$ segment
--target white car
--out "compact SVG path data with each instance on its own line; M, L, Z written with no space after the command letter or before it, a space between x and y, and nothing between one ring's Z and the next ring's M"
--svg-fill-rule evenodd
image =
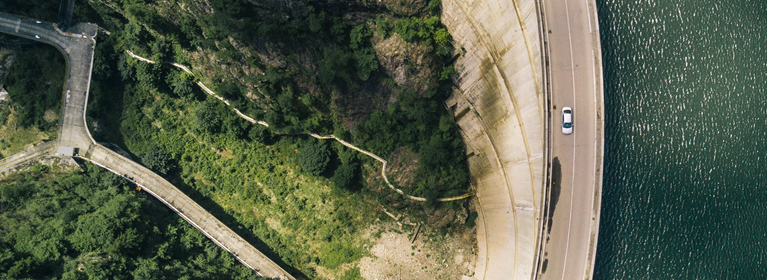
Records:
M562 110L562 133L566 135L569 135L573 133L573 121L572 108L568 107L563 107Z
M39 39L41 38L37 35L35 35L35 38Z
M40 24L42 22L40 21L36 21L36 23Z

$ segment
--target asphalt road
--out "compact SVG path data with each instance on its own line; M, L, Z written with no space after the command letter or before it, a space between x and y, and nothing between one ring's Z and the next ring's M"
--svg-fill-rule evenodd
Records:
M52 45L60 50L67 60L67 74L61 111L59 137L60 145L74 147L83 152L88 150L94 142L85 126L84 116L90 79L93 56L94 38L98 28L95 24L78 23L65 32L56 29L53 23L2 13L0 13L0 32L22 37Z
M550 231L545 243L545 259L540 267L540 279L591 279L598 231L599 207L601 193L603 130L601 55L595 0L544 0L544 13L547 25L551 104L551 131L552 149L551 158L561 166L552 168L552 181L552 192L551 208L553 212ZM573 107L574 134L564 136L561 131L561 107Z

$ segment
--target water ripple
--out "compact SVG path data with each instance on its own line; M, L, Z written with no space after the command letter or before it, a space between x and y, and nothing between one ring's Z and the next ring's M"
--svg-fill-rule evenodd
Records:
M595 275L595 279L767 279L767 171L767 7L764 0L699 1L623 0L598 0L604 61L606 116L606 154L601 224Z

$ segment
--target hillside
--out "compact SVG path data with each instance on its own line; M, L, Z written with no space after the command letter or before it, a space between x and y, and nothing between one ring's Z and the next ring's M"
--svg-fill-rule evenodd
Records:
M453 53L450 36L439 21L439 1L98 1L77 3L75 20L95 22L112 34L101 33L98 37L87 120L94 139L128 155L164 176L260 249L289 265L291 273L322 279L381 277L399 267L427 278L459 279L461 275L471 275L474 261L473 221L467 200L439 203L436 198L460 195L469 191L469 178L463 141L443 102L451 87ZM293 134L302 131L333 135L388 160L387 172L391 183L408 194L427 198L426 203L409 200L388 188L381 175L382 163L335 142ZM191 74L165 63L148 63L127 55L127 51L156 62L175 62L189 67ZM424 225L414 244L388 248L410 237L418 223ZM270 127L250 124L230 109L234 107L253 119L266 121ZM200 90L199 81L227 100L228 105ZM10 0L6 5L23 14L29 7ZM445 269L441 264L447 261L454 264Z

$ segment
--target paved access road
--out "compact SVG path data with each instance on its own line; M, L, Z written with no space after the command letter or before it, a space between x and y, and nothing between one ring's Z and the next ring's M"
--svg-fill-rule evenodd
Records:
M552 120L550 134L552 141L552 178L550 207L553 211L550 231L543 245L545 252L538 279L588 279L592 278L598 231L602 176L603 132L603 95L601 65L601 53L595 0L548 0L543 2L548 41L549 66ZM561 107L573 107L574 133L566 136L561 133Z
M85 121L84 117L91 72L95 39L98 27L94 24L80 23L76 24L66 32L57 29L53 23L2 13L0 13L0 32L22 37L52 45L59 49L65 55L67 74L61 111L59 137L60 145L78 148L83 152L89 149L94 142L85 126Z
M120 175L124 175L143 187L148 192L163 202L220 246L231 253L241 262L263 276L282 279L294 279L293 277L231 230L187 196L161 177L144 167L96 143L91 136L85 124L85 112L93 60L95 40L98 28L95 24L78 23L63 32L52 23L34 20L0 12L0 32L35 40L55 46L65 55L67 66L67 75L63 95L58 145L78 148L81 157ZM4 169L11 168L20 161L0 161L0 167Z

